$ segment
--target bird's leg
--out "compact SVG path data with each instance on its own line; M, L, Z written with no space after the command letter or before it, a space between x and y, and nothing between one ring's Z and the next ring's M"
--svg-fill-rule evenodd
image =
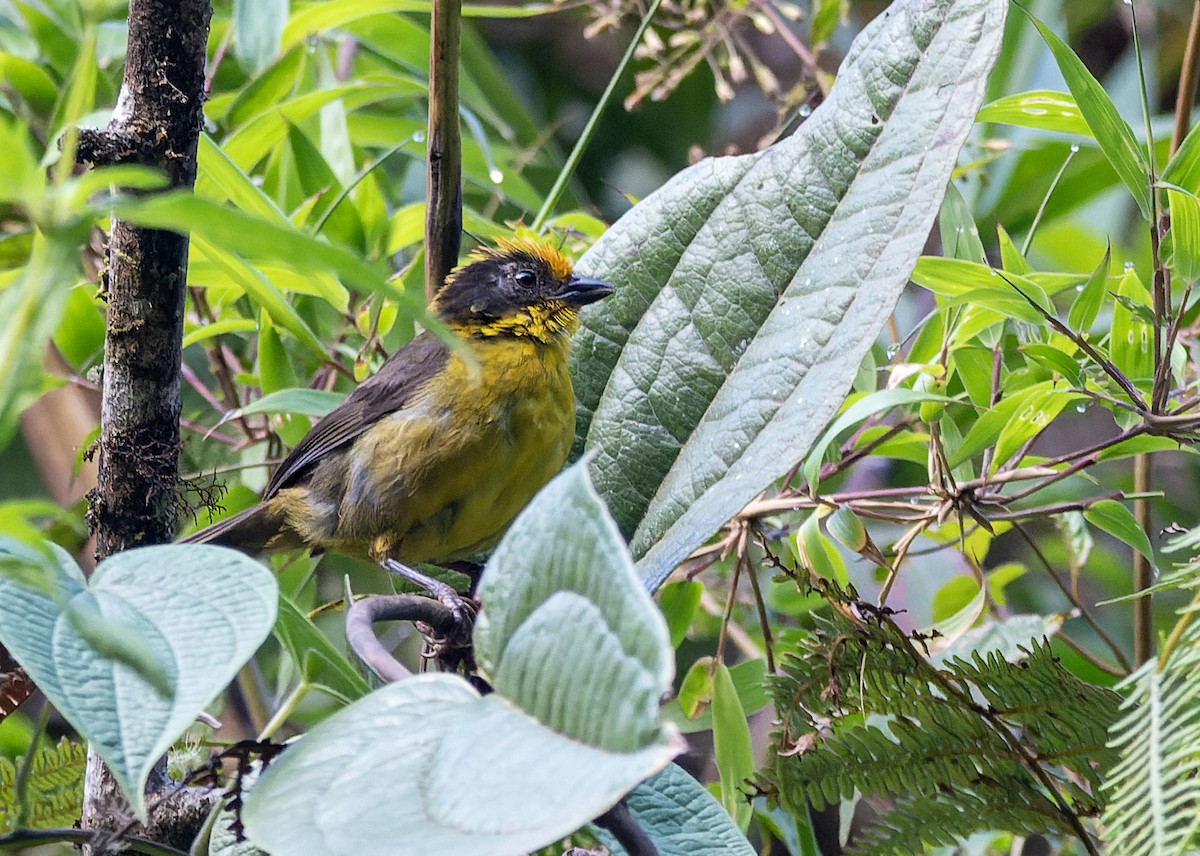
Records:
M384 558L379 562L383 568L422 588L444 605L450 612L461 633L470 629L473 623L475 610L471 606L452 586L419 571L391 558Z

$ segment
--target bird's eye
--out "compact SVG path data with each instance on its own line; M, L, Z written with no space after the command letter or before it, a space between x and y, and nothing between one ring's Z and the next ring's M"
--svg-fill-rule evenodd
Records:
M515 283L522 288L529 289L533 288L536 284L537 280L536 276L531 270L520 270L514 276Z

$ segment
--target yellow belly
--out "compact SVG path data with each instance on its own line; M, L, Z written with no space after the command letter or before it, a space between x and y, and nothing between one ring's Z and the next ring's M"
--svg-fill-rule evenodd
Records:
M566 359L566 343L547 345L526 339L496 338L471 341L480 365L474 370L452 355L443 382L434 384L404 409L374 425L354 442L338 466L340 480L315 476L305 498L311 511L325 511L310 518L308 540L335 551L414 563L469 558L493 546L529 499L565 464L575 429L574 399ZM329 490L339 480L340 490Z

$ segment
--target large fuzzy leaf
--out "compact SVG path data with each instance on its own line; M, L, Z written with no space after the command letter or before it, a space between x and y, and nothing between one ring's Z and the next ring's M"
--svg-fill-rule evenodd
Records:
M998 50L1006 9L1004 0L898 0L858 35L829 97L791 138L759 154L706 160L684 171L618 221L580 263L581 269L615 283L618 294L586 314L575 352L579 424L577 450L596 450L592 476L631 543L646 584L656 588L680 559L799 460L833 414L914 267L983 94L985 79Z
M580 465L551 482L520 515L491 558L480 586L483 609L475 628L475 651L496 692L482 697L457 675L421 675L386 686L324 720L266 770L246 801L245 821L250 840L275 856L366 856L401 853L411 856L511 856L550 844L602 813L645 778L661 770L682 747L675 730L659 721L659 698L670 689L673 660L664 620L641 586L626 547Z
M152 766L228 683L267 635L275 619L278 590L273 574L261 564L236 551L220 547L168 545L127 550L102 562L89 581L65 552L57 551L59 563L47 588L10 575L0 575L0 640L25 668L49 700L104 759L140 819L147 817L143 789Z

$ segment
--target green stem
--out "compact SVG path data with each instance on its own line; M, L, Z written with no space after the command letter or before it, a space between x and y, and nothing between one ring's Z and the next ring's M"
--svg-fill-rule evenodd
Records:
M41 739L47 725L51 709L49 705L44 705L34 730L30 737L29 745L20 769L17 774L14 788L17 800L18 812L13 824L14 828L21 828L28 822L29 806L27 796L28 784L39 748Z
M662 0L653 0L649 9L642 19L621 60L609 81L580 136L531 225L532 230L536 232L540 230L561 196L594 132L599 119L613 96L618 83L633 57L636 48L659 7Z
M308 692L311 687L306 682L302 682L292 691L269 721L260 732L258 739L262 740L273 736L285 723L295 710L299 703Z

